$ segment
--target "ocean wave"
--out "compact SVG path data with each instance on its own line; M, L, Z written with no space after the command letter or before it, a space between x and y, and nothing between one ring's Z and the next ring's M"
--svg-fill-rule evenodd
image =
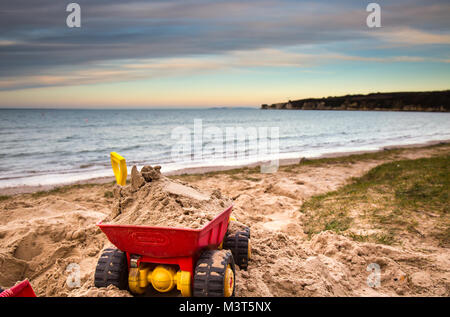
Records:
M183 141L171 139L173 128L180 126L189 128L188 140L184 144L193 148L193 125L195 119L203 119L203 133L208 126L218 126L225 137L225 127L279 127L279 139L274 139L269 133L267 142L271 142L275 140L279 142L280 157L316 156L334 152L381 148L388 145L417 143L450 138L450 115L444 114L400 113L402 114L359 112L282 112L239 111L229 110L178 110L165 110L115 111L91 110L76 111L68 110L46 111L46 120L42 120L38 111L32 115L26 110L1 111L1 121L7 123L8 130L0 129L0 135L4 138L0 144L0 159L9 164L1 169L1 186L9 182L46 182L46 176L52 181L66 181L72 178L91 177L101 174L112 175L109 157L111 151L117 152L125 157L128 165L159 164L166 170L207 164L222 165L237 164L242 161L237 160L219 159L228 155L226 141L203 138L203 149L217 145L217 151L205 154L204 159L194 163L192 153L186 153L178 157L172 157L173 147ZM258 138L252 138L244 143L237 142L232 155L239 153L248 157L247 163L253 159L254 145Z

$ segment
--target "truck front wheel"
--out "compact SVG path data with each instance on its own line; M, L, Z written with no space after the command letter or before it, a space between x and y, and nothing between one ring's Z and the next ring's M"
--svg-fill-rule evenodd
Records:
M98 261L95 273L95 278L94 285L97 287L106 287L110 285L113 285L119 288L119 289L126 290L128 286L128 267L127 262L126 253L114 248L108 248L103 251Z
M235 266L232 253L228 250L208 250L203 252L196 264L194 275L193 288L193 295L196 297L230 297L235 295Z

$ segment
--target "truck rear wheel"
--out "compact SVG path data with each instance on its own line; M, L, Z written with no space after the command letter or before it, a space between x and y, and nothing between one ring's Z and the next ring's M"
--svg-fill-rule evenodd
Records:
M94 283L96 287L106 287L110 285L113 285L119 288L119 289L126 290L128 285L128 268L126 254L118 249L112 248L108 248L103 251L98 261L95 273L95 279Z
M240 232L245 235L247 235L250 239L250 228L247 226L235 220L231 220L228 225L227 231L227 235L232 234L239 232Z
M238 265L240 269L246 270L248 266L248 262L251 257L250 230L247 226L244 230L227 232L224 238L223 243L223 248L231 251L235 260L236 264Z
M203 252L198 260L195 268L193 286L193 296L198 297L230 297L235 295L235 266L232 253L228 250L208 250Z

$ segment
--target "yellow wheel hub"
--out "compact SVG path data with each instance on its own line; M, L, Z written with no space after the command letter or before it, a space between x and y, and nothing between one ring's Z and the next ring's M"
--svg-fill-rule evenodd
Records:
M181 295L184 297L190 297L191 295L191 276L190 272L186 271L178 271L176 277L177 289L181 291Z
M176 272L173 267L168 266L158 265L147 277L148 280L157 291L162 292L168 292L172 290L175 286L176 282L174 277L175 277Z
M229 297L232 296L234 289L234 273L229 264L228 265L225 272L224 283L224 295L225 297Z
M157 265L152 271L150 266L144 263L138 268L130 268L128 280L130 291L135 294L141 294L145 293L146 288L151 284L155 290L162 293L169 292L176 287L181 293L185 297L191 296L191 274L187 271L176 271L174 267L167 265Z
M129 272L128 282L130 291L135 294L144 294L146 290L147 285L146 280L146 275L149 269L145 269L141 270L138 268L131 268ZM144 277L144 282L143 280Z

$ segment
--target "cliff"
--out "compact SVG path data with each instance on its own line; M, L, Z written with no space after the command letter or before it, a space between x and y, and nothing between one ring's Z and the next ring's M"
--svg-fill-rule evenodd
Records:
M373 93L366 95L348 95L339 97L313 98L291 101L269 105L264 104L260 107L263 109L276 109L299 110L356 110L389 111L416 111L439 112L450 112L450 90L444 91L422 92Z

